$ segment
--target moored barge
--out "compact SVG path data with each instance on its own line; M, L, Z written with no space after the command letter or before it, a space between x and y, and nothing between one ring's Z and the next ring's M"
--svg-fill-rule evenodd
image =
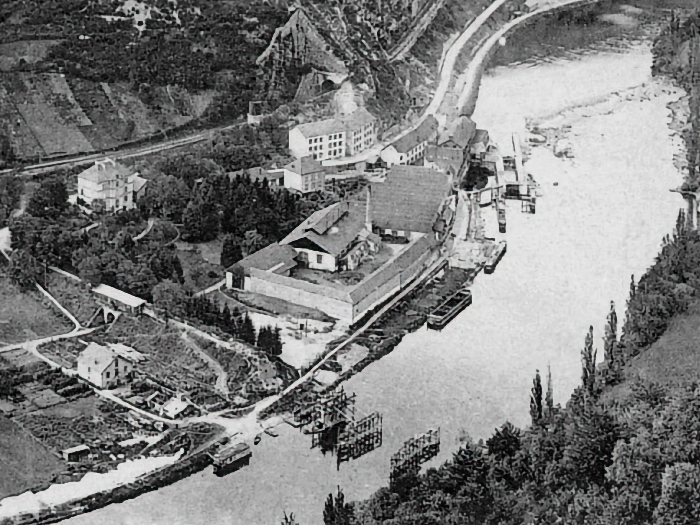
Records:
M450 296L428 315L427 324L428 328L435 330L441 330L463 310L472 303L472 295L470 290L465 287L463 287Z
M248 466L252 452L247 444L243 443L238 443L221 448L212 455L214 475L222 476L235 471L244 466Z
M492 252L489 257L484 267L484 273L491 274L506 252L507 247L506 240L501 240Z

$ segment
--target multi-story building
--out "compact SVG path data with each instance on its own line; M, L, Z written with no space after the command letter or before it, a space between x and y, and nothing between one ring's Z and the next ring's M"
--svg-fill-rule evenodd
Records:
M434 141L437 135L438 123L434 116L430 115L414 130L395 141L381 152L381 158L390 166L397 164L401 165L416 164L425 156L425 152L429 144Z
M363 106L355 111L347 115L339 115L333 118L299 125L289 131L289 147L293 155L298 158L310 156L319 161L344 157L358 153L376 144L377 128L376 118L369 113Z
M322 165L311 156L307 156L295 160L284 167L283 174L284 186L289 189L302 193L306 193L323 190L325 185L325 171Z
M124 383L130 378L133 371L133 364L115 352L110 348L91 342L78 356L77 370L79 376L100 388L105 389L109 389Z
M109 158L105 158L78 175L78 198L88 205L93 207L98 201L102 202L105 210L112 211L133 209L138 196L143 190L147 180L138 176L138 174Z
M470 118L465 116L460 116L452 122L448 128L439 135L437 140L437 144L429 145L426 151L424 165L437 168L442 171L451 173L453 175L458 172L464 160L465 154L469 154L468 146L469 147L476 131L476 126Z

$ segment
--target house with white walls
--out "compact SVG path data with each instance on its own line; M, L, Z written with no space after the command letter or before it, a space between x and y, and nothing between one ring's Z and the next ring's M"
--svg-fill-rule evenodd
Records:
M377 119L363 107L359 107L350 114L338 114L333 118L301 124L289 131L289 148L295 157L301 158L309 155L319 161L350 156L369 148L375 144L378 130Z
M397 165L401 165L416 164L423 159L429 144L433 143L437 137L438 123L434 116L429 115L423 122L412 131L395 141L381 152L381 158L388 166Z
M147 180L140 177L138 173L109 158L96 161L94 165L78 175L78 193L77 197L87 205L93 207L99 202L106 211L113 211L133 209L138 198L144 191Z

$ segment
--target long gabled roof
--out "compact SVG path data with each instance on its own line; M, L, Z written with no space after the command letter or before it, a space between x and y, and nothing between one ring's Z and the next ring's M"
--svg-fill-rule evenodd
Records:
M419 144L429 139L438 129L438 121L430 114L417 128L397 140L392 144L398 153L406 153L414 148Z
M248 256L231 266L231 268L238 266L244 269L255 268L265 271L271 271L277 273L281 273L296 266L296 252L291 246L274 243Z
M140 298L127 293L121 290L117 289L105 284L101 284L91 290L95 293L135 308L140 306L146 303L146 301Z
M344 132L346 131L346 125L341 121L334 118L301 124L297 128L305 138L309 138Z
M448 175L426 167L395 165L390 170L385 181L381 183L373 183L371 187L371 205L372 223L380 228L387 229L427 233L431 233L440 207L451 191L451 181Z
M359 130L364 126L377 120L365 107L360 107L353 112L347 115L301 124L296 128L305 138L309 138L337 133Z
M315 212L279 243L289 245L304 240L308 240L324 251L336 257L342 254L357 237L365 226L366 206L365 202L340 202Z

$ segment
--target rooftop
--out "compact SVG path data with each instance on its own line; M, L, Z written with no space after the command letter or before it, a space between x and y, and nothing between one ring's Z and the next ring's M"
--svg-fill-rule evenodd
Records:
M138 174L133 174L129 179L131 183L132 181L133 186L133 190L134 192L138 192L147 184L148 180L139 176Z
M143 361L146 359L144 355L132 348L123 344L119 343L108 343L108 345L113 351L115 353L121 357L129 361L136 363Z
M273 243L239 261L232 266L239 266L244 269L255 268L266 271L272 271L276 273L281 273L296 266L296 251L290 246L277 243Z
M387 229L426 233L432 233L434 223L441 205L451 190L451 180L449 175L424 167L394 165L389 172L385 182L371 184L371 200L372 220L373 224L383 229Z
M177 417L180 414L189 406L189 403L178 397L174 397L169 400L163 405L162 410L168 417L173 418Z
M359 107L359 108L347 116L341 117L337 119L344 123L348 130L356 130L366 125L376 121L376 118L364 107Z
M346 131L346 124L343 122L334 118L302 124L296 127L304 137L309 138L344 132Z
M286 169L300 175L304 175L324 171L323 166L311 156L307 156L299 159L296 159L285 166Z
M137 307L146 303L146 301L140 298L104 284L101 284L94 288L93 287L93 292L131 307Z
M422 142L427 140L438 130L438 123L434 116L429 115L417 128L397 140L392 144L398 153L406 153Z
M109 158L106 158L101 161L96 161L94 165L79 174L78 178L87 180L91 182L100 183L119 178L127 178L135 173L133 171Z
M78 361L90 366L92 370L93 367L97 373L102 373L114 360L114 352L109 348L92 342L79 354Z
M261 181L265 179L269 181L278 179L283 177L284 175L282 170L273 170L269 171L261 167L252 167L254 168L244 169L228 173L229 179L233 180L237 176L241 175L248 176L253 181Z
M438 139L438 145L441 145L450 140L462 148L466 148L475 135L476 129L476 125L469 117L461 116L451 122L449 127L441 133Z
M360 107L349 115L335 117L319 121L300 124L297 128L304 137L308 138L356 130L377 120L365 107Z
M365 226L366 202L346 202L336 203L313 214L282 240L280 244L287 245L304 240L308 240L324 251L334 256L340 256L359 235Z

